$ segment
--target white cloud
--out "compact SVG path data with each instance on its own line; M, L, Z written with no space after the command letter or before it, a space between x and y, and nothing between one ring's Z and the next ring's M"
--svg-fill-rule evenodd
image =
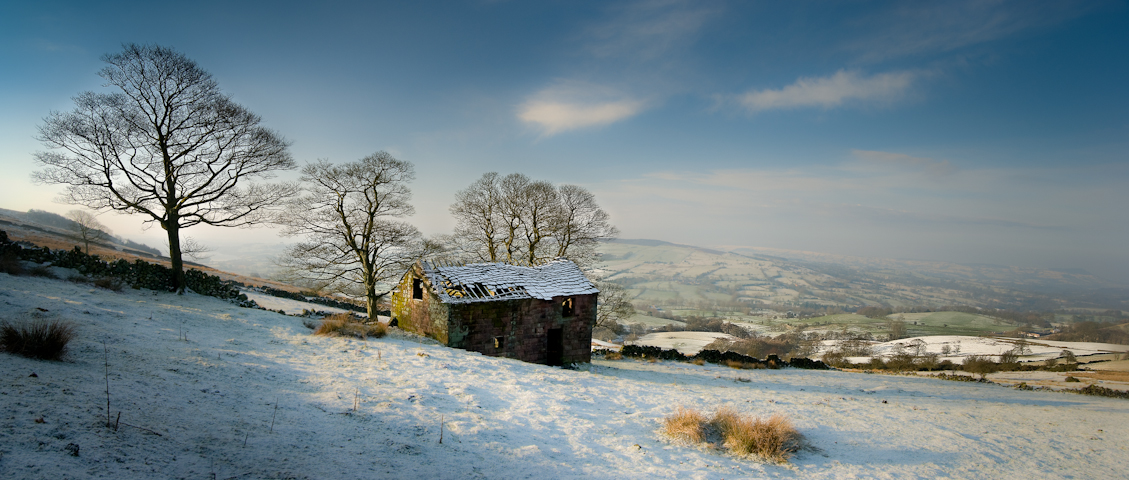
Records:
M811 78L801 77L796 82L781 89L770 89L751 91L740 96L738 100L741 105L752 112L775 109L784 109L808 107L832 108L840 106L847 102L860 102L883 103L892 101L902 97L919 74L907 71L884 73L867 77L853 71L840 70L832 76Z
M540 127L544 136L550 136L563 132L577 129L607 125L629 118L639 113L644 109L646 102L623 94L611 88L580 82L561 82L532 96L518 108L517 116L524 122Z

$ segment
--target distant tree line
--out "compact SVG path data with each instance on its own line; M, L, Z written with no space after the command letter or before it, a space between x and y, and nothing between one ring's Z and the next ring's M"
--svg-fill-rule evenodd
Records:
M1061 332L1045 337L1046 339L1060 341L1083 342L1111 343L1116 344L1129 344L1129 333L1126 329L1127 324L1115 325L1088 321L1084 321L1065 326Z

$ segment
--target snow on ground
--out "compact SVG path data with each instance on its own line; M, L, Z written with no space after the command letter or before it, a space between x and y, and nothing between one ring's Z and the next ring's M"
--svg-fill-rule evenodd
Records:
M132 290L116 293L68 282L0 274L0 319L41 316L69 319L80 325L68 362L43 362L0 353L0 478L598 478L1063 478L1121 478L1129 468L1129 401L910 377L804 370L741 370L670 362L598 361L574 371L478 355L400 336L368 341L311 336L299 319L261 310L243 309L213 298ZM661 419L680 404L710 410L725 404L755 415L788 415L811 445L783 467L668 443L658 432ZM104 347L109 359L110 412L122 414L119 431L106 428Z
M596 339L591 339L591 345L593 350L603 350L622 351L622 345L609 342L603 341Z
M241 290L249 299L254 301L260 306L268 310L277 311L281 310L288 314L293 315L302 314L304 310L317 311L333 313L345 313L350 311L348 310L318 304L277 297L254 291L246 290ZM365 313L353 312L364 317Z
M724 333L710 332L683 331L679 332L661 332L651 333L638 338L637 340L624 343L629 344L659 347L665 349L676 349L684 355L695 355L707 345L720 338L735 339L736 337Z
M872 357L888 358L901 352L915 353L919 341L924 345L924 353L934 353L939 355L939 360L948 360L959 364L967 357L972 355L996 357L1014 349L1022 339L1012 338L963 336L927 336L907 338L886 342L879 342L871 344L872 356L864 357L849 357L850 361L857 363L865 363ZM1027 340L1028 353L1020 357L1020 361L1043 361L1050 358L1059 358L1064 350L1069 350L1078 357L1114 352L1129 352L1129 345L1077 342L1066 342L1035 340ZM819 354L835 349L841 341L831 340L822 342Z

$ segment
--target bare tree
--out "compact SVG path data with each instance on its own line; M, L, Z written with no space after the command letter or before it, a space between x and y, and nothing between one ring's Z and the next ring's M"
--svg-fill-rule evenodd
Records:
M287 210L276 219L286 236L303 236L304 240L290 247L280 262L291 278L303 279L335 291L361 294L365 297L369 318L375 319L378 299L377 286L399 274L406 265L418 257L421 248L433 248L421 242L419 231L413 226L398 219L412 214L414 210L409 202L411 194L406 184L414 178L414 169L411 163L399 160L384 152L379 152L352 163L334 165L324 160L306 165L302 170L301 182L306 186L306 192L288 203Z
M490 171L466 189L456 193L456 202L450 206L450 211L457 221L453 240L469 244L475 256L484 261L495 262L499 261L499 251L501 242L499 226L501 216L500 193L498 174Z
M566 257L583 266L588 266L595 262L597 240L615 237L619 232L610 224L608 214L600 209L591 193L577 185L562 185L558 187L544 181L535 181L524 175L515 173L500 178L496 172L489 172L456 195L456 202L449 207L457 222L455 237L461 251L470 251L472 258L482 261L534 262L555 257Z
M89 243L106 240L109 236L108 229L97 220L96 216L85 210L71 210L65 216L73 222L72 229L79 238L83 241L85 248L85 252L89 255Z
M597 287L600 292L598 300L596 320L596 327L606 328L616 333L621 333L623 330L622 323L635 315L636 311L631 302L626 288L616 283L608 281L596 281Z
M197 261L203 261L210 258L204 255L212 250L205 245L190 237L185 237L182 241L181 249L182 254L190 257Z
M266 218L269 208L297 192L293 184L250 183L255 178L270 178L276 171L295 168L285 140L260 124L261 119L223 94L210 74L176 50L159 46L126 44L122 52L102 57L110 65L98 72L117 92L109 93L83 92L75 98L76 108L69 113L52 112L39 128L39 140L53 151L35 153L35 159L44 169L32 175L38 183L67 185L62 201L98 210L108 209L147 216L146 222L156 222L167 232L173 275L171 288L182 293L185 288L180 230L200 224L243 227L254 225Z
M888 340L891 341L907 337L907 329L906 324L902 315L900 315L895 319L887 319L887 327L889 330Z
M556 218L556 224L552 232L557 250L556 256L568 256L581 265L592 264L596 259L596 247L599 240L618 237L618 230L610 222L608 214L599 207L593 194L580 186L567 184L559 186L559 212Z

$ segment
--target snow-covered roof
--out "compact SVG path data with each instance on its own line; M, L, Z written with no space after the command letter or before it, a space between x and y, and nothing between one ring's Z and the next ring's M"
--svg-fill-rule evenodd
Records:
M503 263L482 263L453 266L445 266L425 261L420 262L422 269L441 300L446 303L467 303L531 298L550 300L554 297L599 293L594 285L586 278L577 265L566 259L558 259L534 266L521 266Z

